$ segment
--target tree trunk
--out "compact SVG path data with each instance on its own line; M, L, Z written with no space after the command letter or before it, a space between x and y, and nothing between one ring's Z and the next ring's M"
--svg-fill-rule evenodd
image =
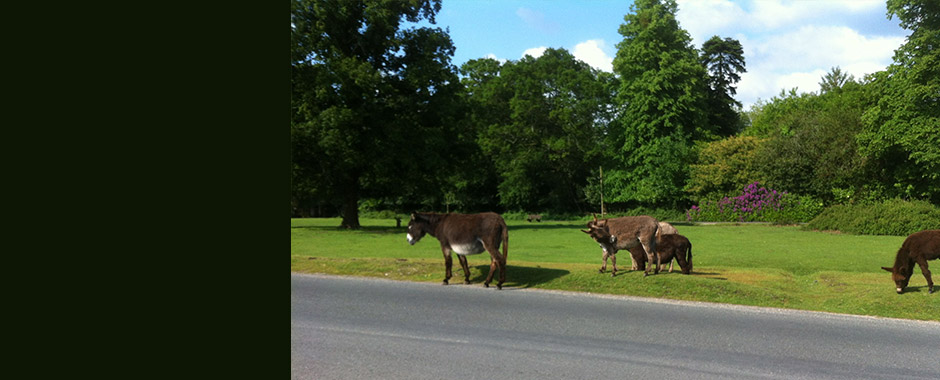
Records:
M358 177L350 179L345 190L345 193L343 197L343 210L342 215L343 219L340 227L348 229L360 229L358 209L359 191L359 182Z

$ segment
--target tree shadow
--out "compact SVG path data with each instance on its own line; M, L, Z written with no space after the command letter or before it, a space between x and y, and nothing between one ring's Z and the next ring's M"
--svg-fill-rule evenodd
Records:
M555 280L570 273L568 270L548 268L515 266L511 265L507 265L506 271L507 271L506 281L503 287L522 288L529 288ZM490 271L490 265L478 265L474 267L478 274L470 279L471 283L483 283ZM494 275L491 286L495 286L498 281L499 272Z

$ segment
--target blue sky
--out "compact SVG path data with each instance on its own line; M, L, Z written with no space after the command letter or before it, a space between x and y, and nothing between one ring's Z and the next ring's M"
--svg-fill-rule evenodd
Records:
M899 27L897 19L887 20L885 0L831 0L811 1L751 0L678 0L680 26L689 32L696 48L713 35L735 38L743 44L748 71L739 83L737 99L748 109L758 98L768 100L785 89L797 88L801 92L817 92L819 79L835 65L858 77L883 69L892 62L893 53L904 41L909 32ZM437 26L448 29L456 47L453 63L458 66L472 59L488 57L504 60L518 60L526 54L537 56L546 48L565 48L578 58L601 70L611 71L611 62L616 53L616 45L623 39L618 30L630 8L632 1L594 0L443 0L441 10L436 19Z

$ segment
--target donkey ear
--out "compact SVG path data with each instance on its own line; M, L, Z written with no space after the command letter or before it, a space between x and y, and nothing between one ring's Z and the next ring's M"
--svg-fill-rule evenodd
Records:
M882 267L880 268L886 271L894 273L894 272L893 268L886 267Z
M417 212L412 212L411 215L411 220L415 220L417 217Z
M591 234L591 231L587 230L579 230L582 232L587 234Z
M597 220L596 213L592 213L594 221L597 222Z

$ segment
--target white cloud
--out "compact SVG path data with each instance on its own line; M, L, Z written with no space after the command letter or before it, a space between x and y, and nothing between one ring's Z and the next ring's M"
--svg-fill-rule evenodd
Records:
M485 56L482 58L486 58L496 60L500 62L500 64L503 64L507 62L508 60L506 59L497 57L494 53L490 53Z
M544 53L547 49L547 47L541 46L542 47L538 47L527 49L524 51L521 58L523 58L528 55L534 57L532 58L537 58L544 54Z
M604 41L600 39L589 40L576 45L572 53L574 57L599 70L608 72L612 72L612 64L613 58L608 55L602 48L606 47Z
M697 46L699 46L713 35L724 35L733 27L740 25L741 20L747 20L747 14L739 5L728 0L678 0L679 10L676 16L682 28L688 31Z
M797 87L800 92L814 92L819 90L818 81L835 65L859 79L867 74L882 70L891 63L894 50L904 43L904 36L900 33L893 35L867 35L845 25L853 18L884 14L884 0L830 0L821 2L769 0L736 1L724 0L678 0L679 10L676 17L693 38L693 44L697 47L713 35L735 38L743 44L747 70L738 84L737 98L747 110L758 98L766 100Z

